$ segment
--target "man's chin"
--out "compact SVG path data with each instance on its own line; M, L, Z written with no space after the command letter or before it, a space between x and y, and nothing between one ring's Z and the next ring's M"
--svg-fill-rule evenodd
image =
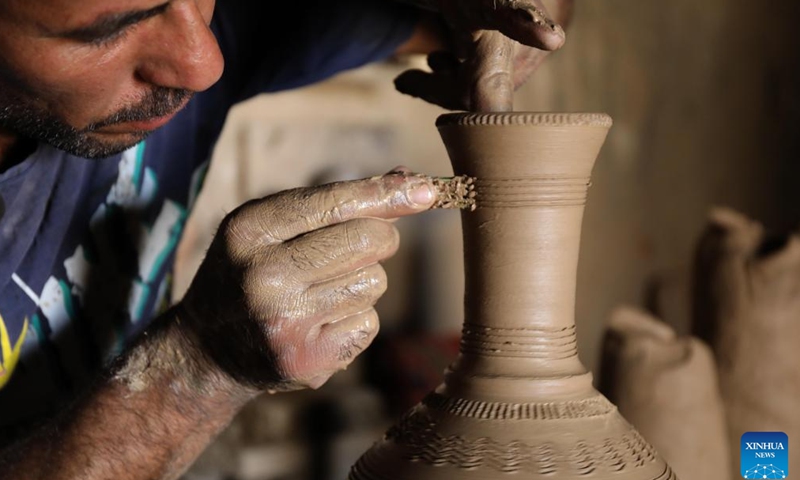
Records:
M110 157L121 153L131 148L144 140L152 132L141 131L136 132L116 133L94 132L83 134L78 138L63 141L47 142L58 149L64 151L74 156L90 159L101 159Z
M109 144L109 145L116 144L122 145L126 144L133 145L140 142L152 133L151 131L137 130L138 131L118 132L95 131L85 135L88 141L96 143Z

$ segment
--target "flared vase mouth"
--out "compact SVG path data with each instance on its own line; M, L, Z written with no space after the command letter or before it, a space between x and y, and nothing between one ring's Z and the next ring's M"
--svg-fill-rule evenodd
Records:
M436 127L453 126L505 126L514 125L537 126L581 126L611 128L613 122L610 116L604 113L591 113L527 112L476 113L475 113L463 112L444 114L438 117L436 123Z

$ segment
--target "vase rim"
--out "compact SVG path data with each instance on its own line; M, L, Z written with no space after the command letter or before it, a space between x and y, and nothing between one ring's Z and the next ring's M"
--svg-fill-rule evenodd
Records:
M436 123L436 127L449 126L502 126L515 125L538 126L585 126L610 128L613 122L610 116L604 113L566 112L514 112L480 113L463 112L444 114L438 117Z

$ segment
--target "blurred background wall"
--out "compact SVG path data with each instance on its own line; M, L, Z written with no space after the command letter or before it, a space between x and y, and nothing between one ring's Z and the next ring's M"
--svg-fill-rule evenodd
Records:
M631 0L578 0L566 47L551 57L517 96L517 110L609 112L615 123L594 172L585 220L579 274L577 318L581 358L596 371L603 332L611 309L622 303L649 307L685 333L688 322L688 281L694 246L711 206L727 204L779 231L794 227L800 217L800 93L800 41L794 32L800 10L797 0L775 0L762 4L737 0L646 2ZM352 460L378 436L398 410L431 385L455 351L462 318L462 273L458 213L433 212L400 222L404 247L389 265L390 291L380 305L383 334L373 350L369 369L362 361L320 391L261 400L247 412L246 428L236 424L226 435L228 446L215 446L192 474L197 478L341 478ZM293 187L380 174L400 164L431 175L449 175L450 168L433 122L441 110L393 92L392 79L406 67L424 65L424 59L402 59L348 73L314 87L255 99L234 110L215 154L205 188L195 208L181 248L175 280L176 299L185 290L220 219L244 200ZM324 418L323 423L300 430L297 418ZM241 453L244 445L262 449L251 457ZM325 461L326 467L299 468ZM328 412L317 417L303 412Z

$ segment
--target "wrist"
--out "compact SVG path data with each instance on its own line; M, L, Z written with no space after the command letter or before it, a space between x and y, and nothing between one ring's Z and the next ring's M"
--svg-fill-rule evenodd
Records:
M258 323L244 315L238 315L232 311L223 318L216 309L208 307L193 296L187 294L187 298L175 306L174 310L181 330L192 342L215 371L238 389L255 392L268 391L272 392L292 390L296 389L278 371L275 358L263 347L269 343Z
M167 385L174 391L194 397L214 398L223 401L243 403L257 395L258 391L237 382L224 372L205 352L199 340L190 328L186 328L181 319L180 309L173 308L154 322L142 335L136 344L119 360L113 372L113 381L124 386L132 393L141 392L153 387Z

